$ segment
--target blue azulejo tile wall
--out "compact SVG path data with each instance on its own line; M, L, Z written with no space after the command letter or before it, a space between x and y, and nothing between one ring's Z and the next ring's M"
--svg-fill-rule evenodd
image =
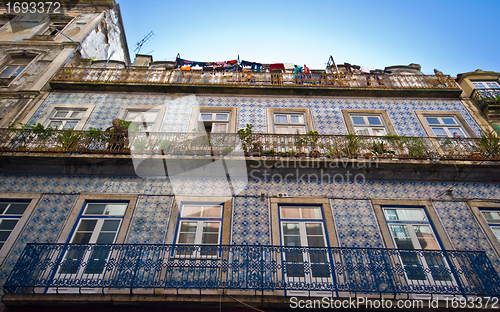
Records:
M10 251L8 256L0 269L0 285L3 285L12 269L25 247L27 243L56 243L75 203L78 198L78 195L68 195L44 194L39 201Z
M234 200L232 215L231 236L231 243L235 245L270 245L269 207L267 201L261 201L260 197L236 197Z
M138 244L162 244L166 242L166 233L167 233L172 211L173 200L173 196L148 196L141 195L138 198L134 212L131 221L125 243Z
M377 220L372 206L370 200L356 200L332 199L330 201L335 229L339 243L339 247L381 248L385 247Z
M389 117L398 135L411 136L427 136L414 111L458 111L476 134L480 133L480 128L459 100L429 99L363 98L267 96L213 95L156 94L96 93L58 92L52 92L33 115L29 122L35 123L50 114L50 108L59 105L94 105L94 108L83 129L91 127L104 129L110 126L112 119L119 116L123 108L132 108L136 107L147 108L165 108L165 113L161 122L160 131L190 131L189 126L194 107L235 107L237 111L237 129L244 128L246 124L252 124L254 132L263 133L268 132L268 108L308 108L311 114L314 130L324 134L347 134L347 129L342 112L345 109L376 110L386 110Z

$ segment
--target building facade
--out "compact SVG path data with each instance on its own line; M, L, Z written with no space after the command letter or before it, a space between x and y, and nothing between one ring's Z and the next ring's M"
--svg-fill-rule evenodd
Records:
M307 297L350 298L423 299L496 296L500 288L500 198L498 137L484 136L492 130L479 111L451 77L440 74L423 76L418 65L388 67L383 71L371 71L347 64L306 72L293 66L229 61L220 69L211 62L193 62L178 58L176 64L154 63L151 57L138 56L134 67L110 61L107 54L89 62L72 59L50 78L51 92L35 103L18 122L43 125L43 129L28 126L2 130L0 195L2 246L0 250L0 280L3 286L3 304L9 306L86 302L92 304L150 304L185 307L195 301L198 307L224 306L275 309L289 307L291 298ZM129 131L119 135L119 127L109 128L117 117Z

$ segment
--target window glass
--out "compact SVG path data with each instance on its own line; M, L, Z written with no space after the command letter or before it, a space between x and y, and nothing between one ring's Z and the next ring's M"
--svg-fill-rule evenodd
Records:
M28 202L5 201L1 201L0 204L0 249L4 245L8 238L27 208L29 204Z
M381 114L368 114L354 113L350 113L349 116L352 122L355 134L357 135L374 136L383 136L389 133L387 128L384 123L383 118Z
M500 242L500 210L496 210L482 209L481 212L484 217L488 223L493 233L497 238Z
M274 133L281 134L295 134L299 133L303 134L306 133L305 117L303 113L278 113L280 114L274 113Z

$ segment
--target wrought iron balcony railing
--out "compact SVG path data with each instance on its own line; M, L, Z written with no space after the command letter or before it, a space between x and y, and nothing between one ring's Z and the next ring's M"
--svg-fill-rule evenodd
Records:
M500 89L475 89L471 95L472 100L481 110L486 116L491 115L491 111L497 111L497 116L500 109Z
M4 286L4 291L12 293L43 292L56 292L63 290L106 292L113 288L170 289L202 289L263 290L326 291L336 295L341 292L392 294L435 294L497 296L500 292L500 279L484 251L461 251L415 250L371 248L336 248L314 247L188 245L51 244L28 244L10 274Z
M461 89L450 76L440 75L401 75L379 74L313 74L238 72L211 72L130 68L126 69L104 68L85 68L67 67L61 69L52 80L56 82L75 82L121 84L183 85L215 85L260 87L265 86L278 86L328 88L357 88L380 89Z
M254 133L250 134L220 133L205 134L201 133L162 132L130 133L121 143L104 132L64 130L49 130L39 131L23 129L0 129L0 152L78 153L83 154L87 153L110 154L117 153L139 155L171 155L216 156L224 155L237 156L251 156L326 157L341 158L374 157L396 159L463 160L500 160L500 149L497 138L482 137L478 139L464 138L432 138L424 137L378 136L283 134L270 134Z

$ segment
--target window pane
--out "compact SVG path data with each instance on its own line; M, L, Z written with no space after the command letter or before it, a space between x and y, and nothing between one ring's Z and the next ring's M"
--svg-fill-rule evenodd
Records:
M10 236L11 230L7 230L7 231L4 230L0 230L0 242L5 242L8 238Z
M12 77L16 77L24 70L25 66L19 66L16 71L12 74Z
M303 116L301 115L293 115L289 116L291 117L291 123L296 124L302 124L304 123Z
M202 241L201 244L218 244L218 233L203 233L202 237Z
M54 113L54 117L59 118L63 118L67 116L69 112L70 111L64 110L57 110L55 114Z
M366 124L364 118L359 116L352 116L352 120L354 125L364 125Z
M139 112L128 112L126 120L129 121L141 121L141 113Z
M60 121L50 121L49 125L47 126L54 128L59 129L62 124L62 122Z
M13 220L2 219L0 223L0 230L13 230L18 221L17 219Z
M296 236L300 236L299 225L298 223L283 223L283 233L285 236L289 236L291 235Z
M287 119L287 115L275 115L275 123L288 123Z
M92 233L76 233L73 239L72 243L79 244L85 244L89 243Z
M202 113L201 116L201 120L212 120L212 114Z
M182 211L182 217L192 217L190 218L197 217L201 217L201 214L202 206L190 206L184 205Z
M368 123L371 125L382 125L382 124L379 117L375 116L368 116Z
M96 242L98 244L111 244L115 241L114 240L116 233L100 233Z
M373 134L376 136L383 136L387 134L385 129L375 128L371 129L373 130Z
M311 247L325 247L324 239L323 236L307 236L308 246Z
M120 224L120 220L105 220L101 229L101 231L114 232L116 232L117 231Z
M414 221L427 221L427 219L425 213L420 209L399 209L395 208L397 209L384 209L386 216L388 220L393 220Z
M434 133L437 137L448 137L448 135L444 129L440 128L432 128L432 129Z
M69 130L73 129L78 125L78 121L67 121L64 125L63 129L65 130Z
M482 211L482 213L488 222L500 223L500 211Z
M463 132L460 128L449 128L449 130L453 135L455 137L465 137L464 133Z
M308 236L313 235L323 235L323 230L321 224L315 223L307 223L305 224L306 228L306 233Z
M227 121L228 119L228 114L224 114L218 113L216 115L216 120L222 120Z
M293 131L289 134L295 134L299 133L304 134L305 132L305 127L303 126L293 126L292 128L291 126L291 131Z
M431 229L429 226L425 225L413 225L413 228L417 236L420 246L422 249L431 250L438 250L440 249L435 239Z
M429 125L439 125L440 123L438 119L438 118L431 117L427 117L426 119Z
M214 123L212 128L212 132L216 132L223 133L227 132L227 124L221 123Z
M94 229L97 222L97 220L83 220L80 222L80 226L79 226L77 231L80 232L89 231L87 232L92 232Z
M158 112L154 111L146 111L148 112L144 112L143 115L144 120L149 123L154 123L156 120Z
M321 209L318 207L303 207L302 209L301 207L302 214L302 218L309 219L320 219L322 218L321 213Z
M222 206L215 206L211 207L205 207L203 211L203 217L210 218L218 218L222 217Z
M106 207L104 215L115 216L120 216L124 215L127 207L127 204L107 204Z
M300 218L300 208L298 207L281 207L281 218L288 219L296 219Z
M203 225L203 232L207 232L218 233L219 229L219 225L221 225L217 222L204 222Z
M367 128L355 128L355 133L358 135L368 135L366 136L370 135L369 129Z
M445 117L443 118L442 119L443 123L447 125L455 125L457 124L454 118Z
M288 127L286 126L276 126L275 129L276 129L276 133L279 134L287 134L288 132Z
M5 213L7 215L22 215L25 211L28 205L27 203L14 203L16 204L11 204Z
M415 249L408 232L405 225L395 225L391 224L390 226L392 234L394 238L395 242L397 248L402 249Z
M0 74L0 78L9 78L14 70L18 67L16 66L7 66Z
M300 236L284 236L284 245L286 246L290 246L292 247L297 246L301 246L300 240Z
M494 234L500 242L500 227L492 227L492 230Z
M182 222L180 232L187 232L194 233L196 232L197 222Z
M85 210L84 215L103 215L104 212L106 208L106 204L87 204L87 208Z
M0 203L0 214L3 214L5 210L9 204L5 203Z

